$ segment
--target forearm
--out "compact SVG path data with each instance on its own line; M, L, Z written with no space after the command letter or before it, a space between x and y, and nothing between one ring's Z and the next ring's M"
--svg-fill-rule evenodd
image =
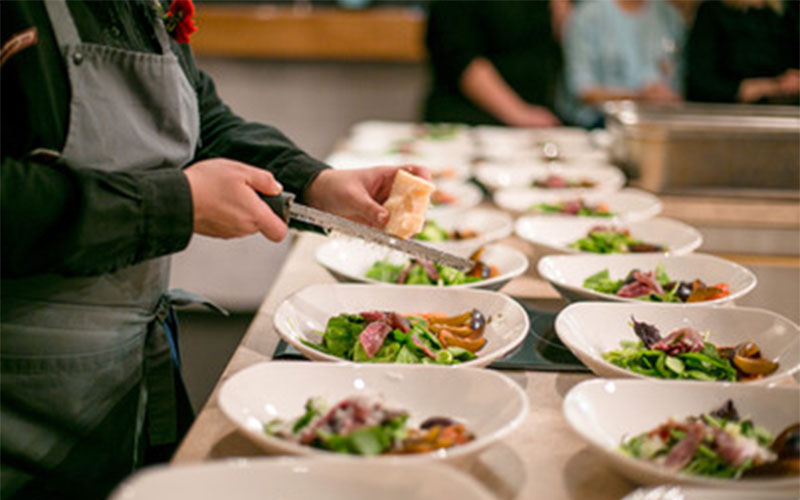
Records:
M184 174L178 169L122 172L107 172L71 169L62 165L52 166L4 157L2 164L2 278L18 278L46 273L69 275L95 275L113 271L151 258L176 252L187 246L192 231L192 215L191 196Z
M528 104L509 86L491 62L485 58L479 57L472 60L462 74L460 81L461 90L469 98L479 106L493 115L505 124L514 124L519 116Z

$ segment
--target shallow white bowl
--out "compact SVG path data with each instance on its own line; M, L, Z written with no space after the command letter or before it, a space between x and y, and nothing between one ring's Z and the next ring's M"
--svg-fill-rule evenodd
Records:
M740 490L725 488L712 489L708 488L686 487L674 485L667 485L647 488L640 488L625 496L622 500L754 500L754 492L750 490ZM789 491L758 491L757 496L758 500L797 500L797 495Z
M612 193L601 193L581 196L587 203L594 204L602 202L606 203L610 211L617 215L613 217L596 217L597 220L612 221L616 219L626 222L648 219L659 214L663 207L659 199L651 194L641 190L628 188ZM522 213L528 212L531 206L540 203L552 203L574 199L577 197L568 193L558 193L539 189L525 188L511 188L499 190L494 194L494 201L499 207L513 212Z
M495 162L482 162L475 169L475 176L477 180L492 190L516 187L520 188L525 187L544 193L556 193L569 196L578 196L596 193L604 193L616 191L622 188L625 182L625 177L621 170L615 167L600 163L570 167L561 167L548 165L516 163L503 164ZM550 175L558 175L573 181L588 180L596 184L591 188L574 188L550 189L533 187L532 183L537 180L544 180Z
M653 378L626 370L604 360L601 354L620 348L620 342L624 340L634 341L638 339L629 324L633 315L636 319L656 326L663 336L680 327L691 326L702 332L709 332L709 341L718 346L734 346L747 341L753 341L759 346L764 357L779 363L779 368L775 373L761 380L747 383L767 385L788 377L800 370L800 327L786 318L767 310L751 308L690 307L684 306L664 308L656 304L637 303L578 302L570 305L559 313L555 323L555 330L562 342L588 367L598 375L609 377L630 377L652 380Z
M416 165L428 168L435 178L440 178L446 180L463 180L469 177L471 171L470 156L449 155L445 158L437 157L423 157L416 155L394 154L380 154L360 153L349 151L341 151L330 155L325 162L336 169L359 169L380 166L393 166Z
M574 430L607 460L614 469L634 482L645 484L678 483L714 487L748 489L757 497L757 492L771 490L797 490L800 485L799 478L733 480L695 476L670 472L656 465L627 456L617 449L624 438L629 438L655 427L673 417L681 418L712 411L731 399L743 418L751 418L755 424L763 426L775 435L800 419L800 390L747 384L703 382L688 384L673 381L595 379L584 382L571 389L564 400L563 413Z
M692 252L702 244L702 235L693 227L673 219L658 217L651 219L623 224L604 224L596 218L570 217L556 216L557 217L532 215L520 217L515 224L515 233L533 244L540 253L551 254L594 254L573 249L569 245L581 238L586 237L590 229L598 225L613 225L629 229L631 236L647 243L657 244L666 247L667 251L658 253L681 255Z
M389 500L406 500L410 498L430 500L437 500L449 495L471 500L490 500L494 499L479 482L451 467L435 464L364 462L353 468L352 464L317 459L284 457L278 458L235 459L176 466L159 466L143 469L120 485L109 500L177 500L182 499L205 500L262 500L267 499L298 500L370 500L377 498Z
M409 286L377 281L366 277L367 270L378 260L387 260L395 265L410 261L410 257L403 253L355 239L347 238L332 238L316 250L316 260L338 280L344 282L356 282L376 284L384 286L404 288ZM525 272L528 266L528 259L521 251L502 245L491 244L486 246L481 260L490 265L496 266L500 274L494 278L466 284L443 287L448 289L475 288L498 290L514 278ZM429 288L440 288L440 287L420 285Z
M455 197L455 201L452 203L435 206L433 204L429 205L428 212L431 216L447 213L460 213L466 210L474 207L481 203L483 198L483 194L479 188L472 183L464 181L440 180L435 183L438 190Z
M582 254L578 255L557 255L547 256L539 260L537 268L540 275L552 284L563 297L570 301L588 300L619 301L640 304L642 300L620 297L583 288L582 284L587 277L608 268L611 279L622 279L632 270L651 271L659 264L663 265L671 280L689 281L699 279L708 285L719 283L727 283L730 288L730 296L710 301L691 303L657 303L661 307L692 307L721 304L732 301L745 295L755 287L757 280L754 274L746 268L728 260L705 254L672 255L652 254L626 254L604 255Z
M348 462L353 469L366 462L382 462L396 464L408 464L438 461L458 461L474 456L521 424L528 411L527 397L517 384L504 375L488 370L464 368L456 371L441 367L422 365L361 365L342 363L311 363L292 361L276 362L257 364L233 375L222 384L218 399L221 410L244 434L267 451L321 457L333 461ZM388 407L409 411L409 425L416 426L431 416L445 416L464 423L475 435L475 441L426 454L373 456L369 457L345 455L305 446L264 434L263 424L275 418L292 419L303 414L306 401L311 397L322 397L331 405L354 395L380 396Z
M403 144L409 151L420 155L471 154L473 149L473 142L469 132L469 127L465 125L458 125L454 134L445 138L434 139L425 135L425 124L405 122L373 121L366 121L357 124L352 127L350 136L345 144L347 150L355 152L375 154L387 154L396 149L399 144Z
M462 240L437 242L419 241L422 243L462 257L467 257L484 245L507 236L511 233L513 225L511 216L501 211L486 209L473 209L466 211L434 211L429 218L448 231L458 230L472 230L478 233L475 237Z
M477 307L487 319L492 318L485 328L486 345L477 354L476 359L453 366L457 367L484 366L504 356L522 343L529 330L529 317L518 303L504 294L482 290L446 289L419 286L397 287L377 287L369 285L326 284L310 286L292 295L283 301L276 311L274 318L275 327L282 338L310 359L329 361L342 361L342 359L306 346L300 340L319 343L322 337L315 331L324 331L329 319L343 313L357 313L376 310L393 311L403 314L439 312L454 316Z

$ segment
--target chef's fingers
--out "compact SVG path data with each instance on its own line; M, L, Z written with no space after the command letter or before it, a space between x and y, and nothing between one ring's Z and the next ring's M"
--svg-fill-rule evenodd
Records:
M352 198L351 211L352 215L351 218L363 224L378 227L382 227L387 222L389 215L388 210L372 198L366 189L361 188L353 192Z
M247 180L248 184L256 190L266 195L271 196L278 195L283 191L283 187L273 176L270 172L254 167L248 167L248 173Z
M253 215L255 218L254 222L260 233L273 242L279 242L284 239L288 231L287 224L270 209L270 207L254 194L255 199L254 207L254 211Z

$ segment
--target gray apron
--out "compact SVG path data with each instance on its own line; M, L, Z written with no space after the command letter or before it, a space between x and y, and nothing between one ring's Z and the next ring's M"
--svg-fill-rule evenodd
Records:
M179 439L181 431L176 413L176 386L182 387L171 358L170 341L175 342L172 357L177 360L177 343L164 331L171 316L170 297L166 294L170 259L166 257L150 260L101 276L69 278L53 275L2 281L0 375L2 405L0 409L1 485L4 498L15 493L31 498L56 497L101 497L143 459L143 435L148 446L167 445ZM196 95L169 46L169 40L161 21L155 27L162 54L142 53L82 42L64 0L46 1L45 5L68 70L71 93L68 135L59 161L70 167L117 171L162 168L181 168L192 159L199 136L199 119Z

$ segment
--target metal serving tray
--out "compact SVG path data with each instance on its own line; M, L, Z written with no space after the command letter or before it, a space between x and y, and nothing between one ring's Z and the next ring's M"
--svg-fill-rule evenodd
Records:
M644 105L629 101L607 102L604 108L607 129L612 136L611 159L635 177L641 187L655 192L708 193L718 194L799 197L800 193L800 106L769 106L714 104L685 104L666 106Z

